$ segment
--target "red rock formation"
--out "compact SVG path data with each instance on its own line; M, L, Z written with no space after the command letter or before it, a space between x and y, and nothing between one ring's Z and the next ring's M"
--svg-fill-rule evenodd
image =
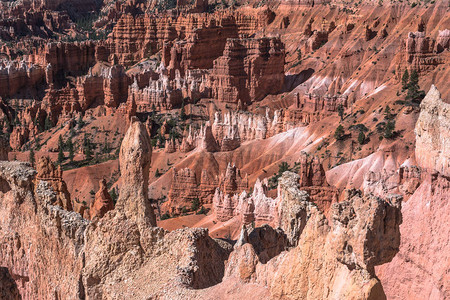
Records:
M33 54L29 56L30 62L46 67L48 72L52 73L46 77L54 80L65 73L73 75L81 75L86 72L95 64L96 58L96 45L91 41L86 42L66 43L62 42L46 44L42 47L33 51ZM48 64L51 66L47 69Z
M196 140L197 139L193 137L193 132L192 134L191 126L188 132L190 133L186 136L183 136L182 143L181 141L180 147L180 151L184 153L190 152L191 151L195 149L196 145L195 142Z
M44 69L34 64L28 64L24 62L8 61L0 61L0 97L10 97L16 94L20 91L24 92L26 90L33 91L35 92L38 85L43 83L45 79L44 73Z
M198 140L198 149L203 151L210 152L214 152L218 151L218 146L216 142L212 133L212 128L209 122L208 122L203 126L202 126L200 130L200 134Z
M177 151L178 141L175 141L171 139L165 141L165 145L164 149L165 153L173 153Z
M179 106L183 101L181 89L174 88L173 82L168 79L166 70L162 66L158 69L160 74L158 79L150 78L148 85L141 89L135 81L129 88L128 93L128 99L134 99L138 107L138 111L149 111L155 108L159 110L168 109L172 109Z
M126 111L127 121L129 121L134 117L136 117L137 107L135 100L132 98L133 99L129 99L126 104ZM149 131L146 126L147 133L149 133Z
M255 206L253 202L252 198L247 199L249 200L243 202L241 214L242 216L242 223L246 225L246 224L250 224L255 221Z
M202 172L199 186L198 191L199 195L199 199L201 199L201 203L206 204L212 203L212 199L214 195L215 191L219 184L217 178L211 178L211 176L206 169L203 169Z
M279 193L283 187L279 185L278 197L275 199L268 197L268 182L267 178L262 181L257 178L252 192L249 196L245 191L241 193L232 192L224 193L219 187L216 191L213 203L216 216L218 220L225 221L237 216L241 216L241 223L251 219L259 222L263 222L280 226L284 221L280 219L278 210L284 210L279 206L284 196ZM291 178L297 178L300 187L302 191L302 197L317 205L321 212L328 214L331 204L337 202L338 194L338 190L333 187L330 187L326 181L325 173L317 157L312 158L304 154L300 162L300 176ZM282 215L290 220L295 218L284 212ZM292 243L294 239L288 237ZM284 231L288 231L287 226Z
M436 49L437 53L441 53L442 52L446 49L450 49L450 30L448 29L444 29L446 30L439 31L439 34L436 43Z
M207 229L184 229L169 233L159 228L148 226L139 226L143 216L138 214L143 210L137 208L143 203L132 198L120 203L126 206L108 213L100 220L89 222L76 213L68 212L57 206L53 206L48 201L57 196L49 186L40 181L33 194L33 179L35 172L26 164L15 162L0 162L0 224L3 229L0 233L0 239L5 247L0 248L0 263L7 268L19 291L10 294L31 298L47 299L53 297L87 298L112 297L161 297L160 287L171 282L179 282L183 285L176 289L187 290L184 286L200 289L219 283L224 274L224 260L228 257L230 246L223 243L219 244L209 237ZM133 157L126 157L121 165L127 167L128 175L137 180L144 178L133 171L143 172L141 168L134 168L128 164L138 151L125 151ZM120 288L112 283L126 271L128 280L127 288ZM125 180L119 201L124 201L123 189L128 194L130 180ZM162 278L153 270L163 266L166 278ZM15 286L2 277L0 284L3 287ZM137 278L132 274L146 274ZM145 277L146 284L138 283ZM129 132L133 132L133 123ZM101 282L95 278L102 278ZM15 255L20 252L24 255Z
M325 172L321 163L317 156L311 157L307 153L303 153L299 161L300 167L299 172L300 178L299 183L301 187L310 186L314 186L312 185L318 186L327 185L326 181Z
M222 115L217 111L214 116L214 121L212 125L212 131L215 138L222 151L230 151L235 149L240 146L241 142L257 139L265 139L293 128L296 126L297 121L293 119L288 121L287 118L289 115L287 111L275 110L273 117L269 117L269 111L267 110L265 115L255 114L248 112L238 112L228 111Z
M190 209L192 203L195 199L199 199L198 186L195 174L191 169L187 168L179 170L173 169L173 175L172 184L168 196L168 202L164 207L168 210L170 209L171 213L180 214L183 208Z
M307 153L303 153L299 161L299 173L300 177L299 182L301 189L307 192L312 202L316 203L321 211L327 214L332 203L337 201L339 192L335 187L330 187L326 179L325 172L319 158L316 156L311 157Z
M188 69L208 69L212 67L213 60L219 57L223 52L227 38L237 38L239 34L249 35L254 33L260 28L272 22L274 18L274 13L265 7L243 13L236 11L222 11L211 14L181 14L177 15L169 14L154 15L150 14L134 16L130 14L124 14L118 21L108 41L110 52L117 54L121 63L130 64L159 51L163 49L163 63L171 69L179 69L182 74ZM180 37L185 37L183 43L173 42Z
M189 127L189 130L184 132L182 141L179 148L180 152L189 152L197 148L200 151L211 152L215 152L220 149L214 137L212 132L212 128L209 122L206 122L206 124L202 125L198 131L191 128L193 127Z
M256 220L260 222L271 223L274 219L276 211L277 200L271 198L267 196L268 192L268 182L267 178L262 181L258 178L255 183L252 193L250 197L251 198L255 208L254 213Z
M157 228L148 199L149 144L150 122L130 129L121 151L122 190L118 208L90 222L57 206L59 194L47 181L33 179L33 172L26 165L0 162L0 263L17 283L21 296L28 299L67 298L215 298L225 295L230 298L383 299L382 288L373 271L374 265L388 262L398 249L398 198L386 198L387 192L405 195L407 220L402 233L401 254L381 279L389 297L447 298L446 264L438 263L447 260L446 201L448 190L448 134L446 92L443 88L443 96L424 99L417 129L416 158L420 167L415 167L412 157L397 172L367 173L363 187L366 194L375 193L379 198L355 194L341 203L330 205L337 190L327 185L320 162L315 159L301 160L299 177L290 184L282 183L276 199L268 198L267 183L258 179L251 194L247 194L241 176L222 176L213 209L227 224L210 225L214 216L191 216L168 221L177 222L197 218L211 227L235 226L239 223L265 222L280 225L279 230L246 228L223 272L228 243L213 241L204 229L184 229L169 233ZM83 127L85 132L103 122L148 113L154 104L160 110L178 108L181 101L188 102L190 131L185 134L181 144L168 140L165 152L199 150L189 155L171 155L177 164L194 167L196 156L207 155L219 163L234 157L251 172L251 180L273 162L298 156L298 147L314 149L336 124L338 107L359 109L357 114L351 112L341 123L365 123L373 133L380 116L379 107L395 101L394 68L420 69L422 87L445 82L449 40L448 30L437 32L448 23L445 4L438 3L417 4L418 8L388 3L376 6L366 1L356 7L338 0L322 7L320 0L281 1L282 5L270 3L276 14L267 9L233 8L209 14L190 14L190 3L180 0L179 8L156 15L151 13L159 1L130 0L120 1L105 0L96 26L109 30L117 22L108 42L66 43L45 46L30 57L41 79L49 84L44 101L28 73L17 77L11 72L0 86L15 97L35 99L16 109L17 99L5 99L0 111L4 133L11 131L11 145L17 149L38 135L39 127L47 118L63 132L71 128L58 126L79 114L100 117ZM76 37L80 29L61 13L45 17L44 23L28 1L0 4L0 38L33 39L10 46L1 46L1 57L15 58L25 46L34 49L43 38ZM411 154L411 124L416 115L398 112L396 125L402 134L395 139L373 139L352 155L364 156L378 147L388 147L396 167L400 158ZM271 77L282 78L261 60L272 55L264 43L279 39L260 37L280 34L285 45L289 71L283 95L273 95L256 104L245 103L261 99L272 88ZM186 180L184 189L174 185L171 202L184 201L189 205L194 191L205 204L220 183L204 170L200 178L197 167L193 182ZM211 126L194 129L198 120L227 105L217 101L219 93L242 109L261 111L265 106L280 109L263 115L252 113L227 113ZM416 26L422 32L414 35L401 52L399 37ZM91 67L98 61L112 62L111 77ZM248 141L271 137L299 124L308 126L266 141ZM356 163L350 172L371 161L377 168L388 160L384 157L381 163L374 158ZM329 149L349 152L347 142L331 144ZM305 44L315 55L297 55ZM346 181L346 174L337 172L335 183ZM140 63L126 72L118 63L133 64ZM160 71L151 65L162 56ZM165 161L165 153L159 153L156 164ZM360 170L353 178L363 184ZM230 151L210 154L200 151ZM264 3L252 0L256 7ZM43 132L44 141L51 133ZM62 88L61 82L71 82Z
M281 91L284 81L284 58L285 60L284 46L279 38L261 38L259 39L228 39L224 49L223 56L215 60L211 76L211 80L212 96L220 101L236 103L240 100L244 103L249 103L254 101L258 101L268 94L275 94Z
M345 109L349 107L348 97L344 95L336 95L334 96L326 95L322 97L316 94L306 94L302 96L300 94L296 94L295 103L286 112L285 121L296 124L300 123L306 125L319 121L338 112L338 107L341 106Z
M220 177L219 186L216 190L214 196L213 201L214 211L217 219L221 221L226 221L232 218L237 215L241 212L241 207L238 208L239 203L241 203L239 196L244 190L248 189L248 180L247 176L244 178L241 177L240 170L236 166L229 163L226 170L225 174Z
M51 161L49 157L42 157L37 161L36 166L37 174L36 178L36 182L42 185L44 181L56 194L56 196L51 202L52 205L57 205L69 211L73 210L73 206L70 197L66 184L62 178L62 171L61 166L55 167Z
M188 168L178 170L174 169L172 183L168 196L168 201L163 204L162 211L169 211L173 214L179 214L184 210L191 210L192 205L195 200L198 200L200 205L211 203L215 190L218 186L218 181L211 178L207 170L202 170L200 181L198 181L194 172L194 171Z
M97 217L98 218L102 218L105 214L107 212L113 209L114 209L114 204L108 191L107 188L105 179L101 179L99 183L99 189L97 193L95 195L95 199L91 206L89 210L90 218L93 219Z
M127 98L127 89L130 79L124 72L123 66L107 66L101 65L95 67L96 72L90 70L88 75L76 78L75 87L68 84L60 89L56 89L52 83L47 90L45 96L41 102L34 102L24 110L19 113L19 120L21 120L21 126L14 127L10 144L13 149L19 149L31 137L36 136L42 129L47 118L53 125L62 124L66 121L73 119L78 112L85 112L86 110L100 106L104 106L103 115L107 112L125 102Z
M434 70L437 66L445 63L445 57L442 53L445 49L449 49L449 34L448 30L439 31L439 36L437 40L426 36L425 32L410 32L407 39L403 42L402 48L404 60L402 66L405 68L417 70L419 74L428 72ZM398 75L401 76L402 72Z
M328 31L314 31L311 36L307 41L305 49L305 52L310 52L314 51L318 49L328 41Z

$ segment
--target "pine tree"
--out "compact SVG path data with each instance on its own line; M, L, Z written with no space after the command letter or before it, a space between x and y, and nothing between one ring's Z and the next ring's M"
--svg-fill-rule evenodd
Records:
M197 211L200 206L200 202L198 198L197 197L192 201L191 210L193 211Z
M420 103L420 102L425 96L425 92L420 90L419 82L419 78L418 74L416 70L413 70L410 75L409 82L407 88L408 89L407 93L406 100L415 103Z
M118 195L115 188L112 188L112 189L109 193L114 204L116 204L118 197Z
M410 75L409 82L409 86L418 86L419 80L418 74L416 70L413 70Z
M187 117L185 111L184 102L182 102L182 104L180 112L180 116L181 120L186 120Z
M64 146L64 143L61 135L59 135L58 146L59 150L58 157L58 164L60 164L61 165L65 157L64 156L63 150Z
M153 118L156 114L156 107L153 103L152 106L151 118Z
M384 114L385 117L383 117L387 120L392 120L393 118L393 113L392 115L391 110L389 106L389 105L385 107Z
M44 127L38 115L37 117L36 115L35 124L39 132L43 132L45 128Z
M337 140L343 140L345 136L345 131L342 125L339 125L336 129L334 135L334 136L336 139Z
M29 154L29 161L34 168L35 165L35 153L33 149L34 148L31 148Z
M80 113L77 123L80 129L84 126L84 122L81 114Z
M39 139L36 138L36 136L34 136L34 141L35 147L38 151L40 148L40 143Z
M102 151L104 153L108 153L109 151L109 147L108 142L106 136L104 142L104 143Z
M284 172L289 170L289 164L286 162L285 161L281 162L278 166L279 167L278 174L281 176Z
M92 160L92 154L91 143L87 135L85 133L84 140L84 144L83 142L85 158L88 161Z
M47 116L46 115L44 126L44 130L48 130L52 128L53 126L51 121L49 117Z
M342 104L339 104L337 108L338 114L340 117L341 121L343 120L344 112L344 108Z
M74 146L72 141L72 137L70 136L67 142L67 146L69 153L69 159L71 163L73 163L74 155Z
M366 137L363 131L360 131L358 137L358 141L360 145L366 144L365 143Z
M393 120L389 120L385 126L383 135L384 137L385 138L390 139L394 137L395 135L395 131L394 133L395 127L395 122Z
M407 89L408 88L409 76L408 69L405 69L405 71L402 77L402 89L403 91Z

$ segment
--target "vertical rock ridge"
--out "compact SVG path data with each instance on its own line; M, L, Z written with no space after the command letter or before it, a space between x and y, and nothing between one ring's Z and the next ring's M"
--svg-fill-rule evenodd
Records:
M137 117L133 117L129 128L123 140L119 156L122 184L119 197L116 206L116 208L124 212L126 217L134 220L139 224L151 226L156 226L156 218L152 207L148 197L148 192L149 172L151 161L152 149L149 135L144 124L138 121Z

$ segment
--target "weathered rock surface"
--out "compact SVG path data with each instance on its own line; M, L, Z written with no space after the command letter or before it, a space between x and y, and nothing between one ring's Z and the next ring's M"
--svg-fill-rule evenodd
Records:
M276 223L285 233L291 245L297 245L299 239L303 230L306 225L308 217L308 211L312 209L312 202L310 202L308 194L304 191L298 190L298 186L299 176L294 173L285 172L279 182L278 189L278 209Z
M171 210L172 213L181 213L182 208L190 209L191 204L195 199L199 199L198 183L194 171L188 168L183 169L179 170L173 169L173 175L172 184L168 195L168 199L167 208Z
M115 210L109 212L101 219L91 225L86 233L86 265L83 271L83 277L87 296L93 298L110 298L136 295L156 297L162 293L160 287L168 283L185 285L195 288L202 288L220 281L224 272L223 261L229 253L208 236L208 231L204 229L184 229L169 233L162 229L155 227L153 210L148 201L148 169L151 157L151 148L147 132L143 124L133 119L121 147L120 162L123 181ZM111 285L119 280L121 284Z
M135 118L133 118L129 128L122 142L119 159L121 172L122 184L119 197L117 201L116 208L124 212L125 216L132 219L137 223L148 226L156 226L156 218L148 196L149 169L150 169L152 149L149 136L145 126Z
M449 196L450 190L450 181L448 177L437 173L429 174L406 203L402 204L403 223L400 227L401 237L400 252L393 258L392 262L376 268L386 294L389 299L447 299L450 294L450 286L448 282L449 256L450 251L449 246L450 231L447 223L450 206Z
M13 278L11 276L8 269L3 267L0 267L0 296L2 299L6 299L17 300L21 299L20 294L18 290L17 285Z
M386 299L380 281L375 277L374 266L391 261L397 252L400 242L399 226L402 221L400 209L402 200L395 198L384 200L371 196L362 196L358 193L354 193L342 203L333 204L331 211L331 222L327 220L322 212L299 190L298 175L286 171L280 179L279 193L283 197L280 204L282 216L281 220L298 224L295 230L291 226L287 228L287 238L294 236L298 239L298 244L289 251L284 252L267 261L258 256L258 249L264 244L262 239L255 243L250 242L253 231L231 254L226 267L226 276L236 278L244 282L259 283L268 286L273 298L311 299ZM278 240L275 244L282 248L283 240ZM257 235L268 237L267 233ZM267 245L266 249L272 248Z
M114 203L107 189L106 183L105 179L101 179L99 186L100 185L99 189L95 195L95 198L89 210L91 220L92 219L96 218L94 217L102 218L105 214L107 212L113 209L114 209Z
M67 42L49 43L39 48L33 50L33 53L29 56L29 61L35 64L37 64L45 68L47 83L49 84L61 77L65 71L75 75L81 75L86 72L95 64L96 60L95 54L96 52L96 45L91 41L87 41L85 42L79 42L71 43Z
M168 201L163 204L162 210L171 212L173 214L180 214L183 209L190 210L194 201L198 200L200 205L211 203L214 193L219 184L218 179L211 176L206 169L202 169L201 178L197 179L194 170L187 168L178 170L174 168L171 187L168 196Z
M15 280L21 296L28 299L35 298L61 297L78 298L83 297L83 287L80 283L80 273L83 264L81 257L84 231L88 222L75 212L68 212L59 207L51 204L56 200L57 195L48 182L41 180L34 184L35 171L27 164L16 162L0 162L0 169L1 192L0 199L2 203L0 223L2 230L0 234L1 244L5 246L0 248L0 261L1 265L8 268L11 275Z
M421 103L421 112L415 128L416 138L416 159L419 165L430 170L435 170L446 176L450 176L450 104L445 102L441 97L437 88L433 85Z
M35 92L38 85L45 81L45 74L43 68L37 65L31 63L27 64L27 63L23 61L19 62L15 61L5 61L1 60L0 63L0 97L10 97L14 95L21 90L25 90L27 89Z
M109 51L117 55L121 63L129 64L162 50L164 54L163 61L166 66L180 70L182 74L186 69L210 69L214 60L222 54L227 38L237 38L239 34L249 35L254 33L257 29L270 23L274 16L272 11L266 8L261 8L253 11L240 12L234 11L222 11L211 14L180 14L176 16L162 13L161 15L151 14L133 16L132 14L123 14L119 20L108 40ZM177 37L186 37L184 42L177 41Z
M422 169L416 166L401 166L396 172L388 172L384 169L382 173L377 173L370 171L365 174L363 188L365 194L373 194L381 197L385 195L394 194L402 195L404 200L407 201L411 195L413 195L416 190L424 179L425 174Z
M414 180L409 199L402 205L403 223L400 227L401 237L400 251L390 263L379 267L377 272L389 299L402 299L406 298L417 299L447 299L450 295L450 287L448 278L449 262L449 241L450 233L447 224L450 203L449 199L450 189L449 169L448 138L450 116L448 114L448 104L441 99L440 93L433 85L421 105L421 111L415 127L416 139L416 158L418 165L408 176L419 180Z
M440 65L445 63L445 59L444 56L438 54L449 48L448 39L449 34L447 29L439 32L438 41L428 36L427 37L425 32L410 32L407 39L404 42L404 48L406 64L412 68L422 74L426 73L433 70Z
M214 195L213 202L214 211L218 220L222 221L226 221L241 213L243 198L245 198L245 193L241 198L240 195L244 190L248 189L248 178L246 177L242 178L240 171L236 166L229 163L225 172L220 178L219 182L219 186L216 190Z
M319 121L329 116L337 114L339 106L345 109L349 106L347 95L322 95L307 93L302 96L298 94L295 95L296 98L294 103L286 113L286 120L294 123L298 123L306 125Z
M326 214L327 214L330 208L331 204L337 202L339 190L329 185L326 178L324 169L319 157L310 155L306 153L303 153L298 161L299 167L299 176L300 174L299 183L302 190L307 192L311 201L318 205L319 209Z
M224 270L224 260L228 257L229 247L221 246L208 236L208 231L204 229L184 229L169 233L160 228L142 225L152 225L152 220L146 220L145 209L152 209L145 203L148 171L151 155L147 132L141 123L134 120L123 143L120 157L123 180L117 208L108 212L101 218L95 218L93 222L86 221L78 213L68 212L57 206L52 206L57 196L48 182L41 180L35 185L34 177L36 173L28 164L13 162L0 162L0 172L1 230L0 239L5 247L0 248L0 263L7 267L17 286L21 296L27 298L67 297L77 299L117 298L128 297L163 297L162 286L167 285L181 289L185 286L196 288L203 288L218 283L222 279ZM55 170L49 169L52 174Z
M0 297L33 299L64 298L75 299L220 298L290 298L313 299L384 299L383 289L389 298L449 299L447 252L448 179L449 175L447 88L450 37L448 7L442 0L412 5L369 0L357 4L339 0L248 1L224 1L220 4L199 0L165 1L153 0L102 1L33 0L0 2L0 130L9 137L15 159L25 159L28 149L44 152L56 150L50 134L89 131L114 133L117 143L131 123L120 154L122 176L116 185L122 189L116 210L103 183L91 208L92 222L69 210L71 203L59 169L39 166L37 177L27 164L0 162L0 266L0 284L9 293ZM166 139L165 151L155 155L159 170L167 170L171 164L184 168L175 172L167 205L178 210L199 198L201 204L208 204L219 185L212 209L222 222L216 222L214 216L190 215L167 221L202 220L196 225L219 229L246 224L233 252L229 242L212 240L205 229L183 229L169 233L157 227L147 190L151 148L149 141L157 133ZM413 161L412 130L417 108L402 107L399 81L405 69L419 71L421 89L435 83L442 95L432 88L422 105L417 129L416 157ZM337 204L337 189L328 185L319 159L300 157L302 149L326 158L329 166L345 163L335 171L331 182L342 188L347 184L363 188L364 195L351 191ZM276 171L276 164L285 160L292 164L300 156L299 176L287 173L280 183L277 199L270 198L266 180L258 180ZM354 148L355 135L340 143L329 138L337 124L368 127L367 140ZM394 107L398 137L378 141L376 127L387 104ZM214 175L229 161L236 161L249 177L234 175L212 178L206 169L212 166ZM61 40L84 39L80 23L93 23L88 38L97 39L96 34L112 32L106 41L65 42ZM403 195L404 223L400 226L401 240L399 247L399 200L390 194ZM345 167L346 161L375 152L372 156ZM175 110L186 104L186 118L178 118ZM173 127L159 121L167 116L179 123ZM167 186L164 174L151 189ZM88 11L89 20L80 20L77 11ZM97 150L104 137L93 133ZM146 125L136 125L135 115L147 120ZM217 112L213 123L197 127ZM253 228L256 222L280 226ZM256 181L253 191L247 195L248 182ZM400 247L392 262L374 271L374 267L391 260ZM79 116L87 123L74 127ZM190 125L181 139L173 138ZM364 172L386 167L386 172ZM5 157L0 144L0 160ZM157 146L164 146L158 136Z
M53 190L56 194L56 198L53 200L55 201L50 204L59 206L68 211L73 210L73 206L70 197L66 184L62 178L62 171L61 166L56 167L52 162L49 157L42 157L37 161L36 168L37 172L36 181L36 186L39 186L41 184L46 184L50 185Z
M285 118L285 112L281 110L274 111L273 117L269 117L269 112L267 109L266 115L254 114L249 112L237 111L228 111L222 114L217 111L214 115L214 120L212 124L212 131L215 138L222 151L230 151L240 146L241 142L257 139L265 139L295 127L295 123L287 122Z
M260 39L228 39L222 56L215 60L211 76L211 80L212 96L220 101L236 103L240 100L243 103L249 103L253 101L259 101L268 94L275 94L282 90L284 79L284 46L280 39L272 38L262 38Z

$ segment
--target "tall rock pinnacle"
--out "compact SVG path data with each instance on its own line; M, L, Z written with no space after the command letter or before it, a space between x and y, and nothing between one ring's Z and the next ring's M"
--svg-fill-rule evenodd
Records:
M129 128L123 140L121 147L119 156L122 184L119 197L117 203L116 208L123 211L127 218L133 219L140 225L156 226L156 218L148 196L149 168L150 168L152 151L150 138L146 129L145 125L138 121L137 117L133 117Z

